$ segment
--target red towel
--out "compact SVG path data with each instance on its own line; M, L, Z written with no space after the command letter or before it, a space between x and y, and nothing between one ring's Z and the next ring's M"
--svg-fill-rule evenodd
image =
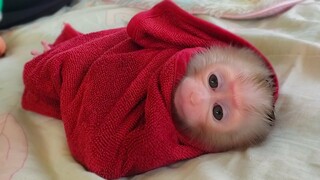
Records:
M133 175L182 160L195 157L208 152L180 133L175 126L172 113L173 109L172 96L175 88L185 72L187 63L191 55L203 48L214 45L231 45L251 48L263 58L272 71L272 67L264 56L246 41L234 35L219 27L199 19L187 13L169 1L163 1L149 11L140 13L133 17L126 28L107 30L86 34L81 34L67 25L50 50L36 57L25 65L23 77L25 85L22 104L25 109L61 119L63 121L69 147L74 158L89 170L96 173L105 178L115 178ZM277 86L277 80L274 75L274 80Z

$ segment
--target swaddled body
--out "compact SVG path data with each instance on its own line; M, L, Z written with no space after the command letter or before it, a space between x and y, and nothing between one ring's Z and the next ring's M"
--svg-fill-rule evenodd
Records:
M224 148L215 148L213 144L207 146L205 141L197 141L183 131L179 124L181 113L177 118L174 96L187 71L189 61L197 54L213 46L226 47L230 44L240 48L249 48L269 71L268 75L273 81L273 85L277 86L277 81L271 66L259 52L244 40L218 27L205 22L188 14L169 1L164 1L152 9L137 15L132 19L126 28L108 30L87 34L80 34L67 25L61 34L51 46L50 50L36 57L25 65L24 76L25 89L21 105L26 109L57 118L62 119L65 128L68 144L72 154L84 167L106 178L113 178L132 175L146 171L182 160L198 156L204 153L220 151ZM277 94L276 90L268 104L272 106Z

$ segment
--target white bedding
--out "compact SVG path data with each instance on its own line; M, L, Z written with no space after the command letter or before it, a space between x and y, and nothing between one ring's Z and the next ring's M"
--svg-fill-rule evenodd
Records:
M258 20L248 20L242 21L219 19L206 15L197 16L224 27L250 41L269 58L274 66L280 81L280 94L276 107L277 122L269 137L263 144L240 151L233 151L215 154L209 154L148 172L131 178L136 179L255 179L320 179L320 2L315 0L308 0L277 16ZM141 10L128 7L121 7L105 0L83 0L71 8L64 8L54 15L42 18L29 24L20 26L2 33L2 35L7 43L7 55L0 59L0 180L35 180L58 179L96 180L103 179L92 173L85 171L71 156L67 146L62 121L25 111L21 108L20 99L23 91L22 72L24 63L31 59L30 50L41 49L40 40L46 40L52 42L61 30L63 22L68 22L81 32L90 32L110 28L125 26L132 16Z

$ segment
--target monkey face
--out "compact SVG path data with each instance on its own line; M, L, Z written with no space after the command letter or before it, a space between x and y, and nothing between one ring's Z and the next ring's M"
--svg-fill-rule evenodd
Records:
M273 96L274 89L269 81L271 73L254 53L245 49L240 49L232 47L213 47L193 57L188 64L188 71L186 75L179 84L174 95L174 104L181 129L189 134L193 138L199 141L210 149L226 150L232 148L245 146L257 143L264 139L270 130L273 123L274 116L270 116L274 111Z
M212 124L214 127L219 128L219 131L227 131L239 126L241 122L241 105L244 100L242 94L241 89L242 84L238 81L233 69L229 66L219 64L221 65L212 65L208 67L200 73L194 74L196 76L184 78L176 91L176 95L174 101L176 109L181 118L187 120L191 126L196 126L200 124L207 123Z

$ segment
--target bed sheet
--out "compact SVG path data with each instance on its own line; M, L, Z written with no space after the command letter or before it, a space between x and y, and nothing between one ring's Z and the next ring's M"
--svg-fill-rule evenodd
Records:
M252 43L267 56L274 66L280 82L280 94L276 107L276 114L277 120L273 130L265 142L257 146L246 149L215 154L209 154L157 169L127 179L320 179L320 17L320 1L308 0L279 15L263 19L243 21L220 19L207 15L197 15L201 18L221 26L243 37ZM25 111L21 108L20 101L23 90L22 73L24 64L32 58L30 51L36 49L41 49L40 40L46 40L52 42L62 29L64 22L68 22L81 32L90 32L110 28L125 26L133 15L142 10L112 4L111 1L97 0L82 0L70 8L64 8L52 16L42 18L34 22L11 29L1 33L7 43L7 51L6 56L0 59L0 179L25 180L62 179L93 180L103 179L98 176L87 171L72 158L67 146L62 121Z

